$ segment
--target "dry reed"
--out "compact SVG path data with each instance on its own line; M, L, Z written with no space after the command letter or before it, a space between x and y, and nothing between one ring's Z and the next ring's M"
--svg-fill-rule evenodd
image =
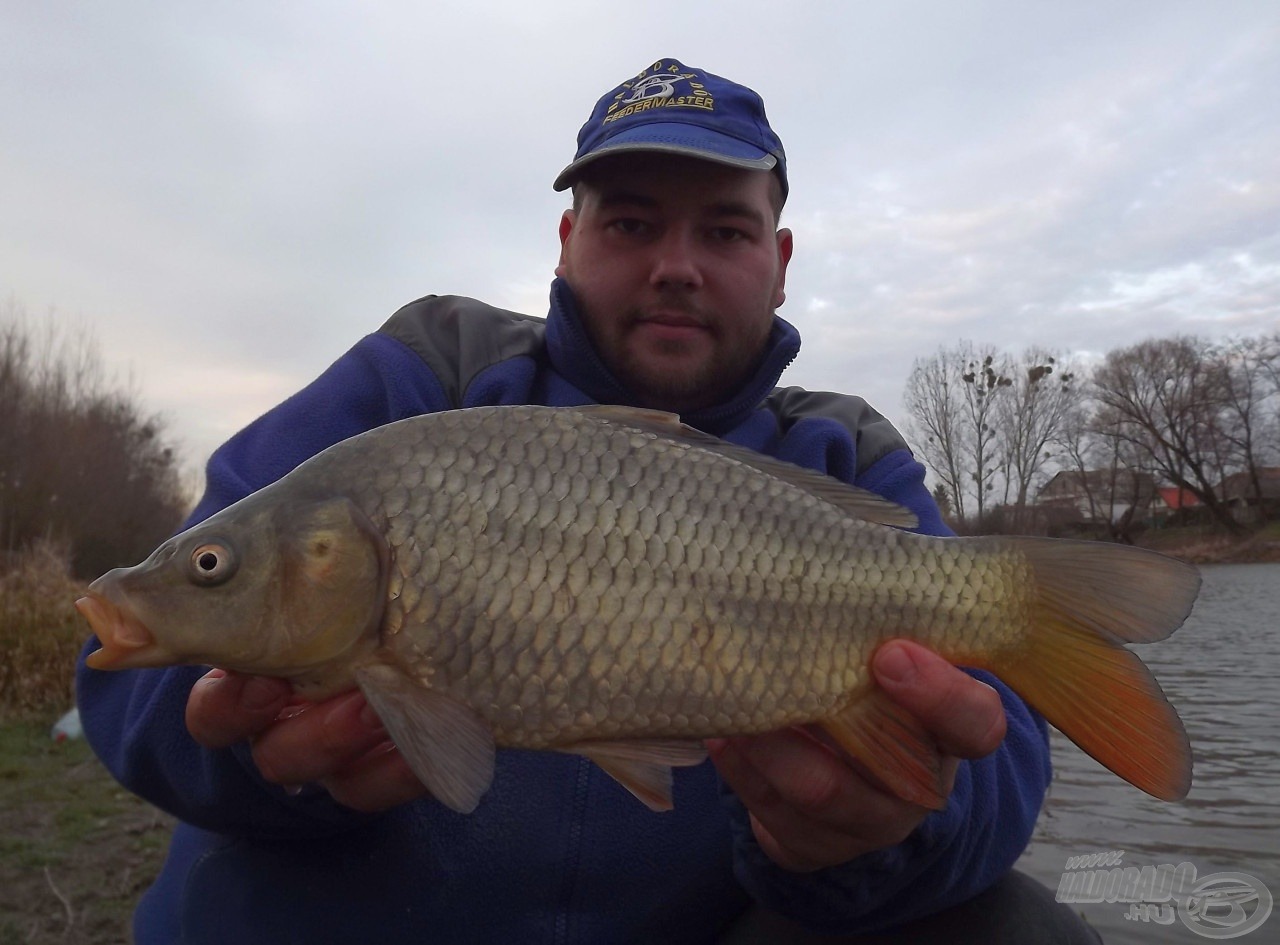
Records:
M69 708L72 703L75 660L89 630L74 608L74 601L84 593L85 585L74 580L69 573L67 552L51 543L43 541L22 552L0 555L0 720Z

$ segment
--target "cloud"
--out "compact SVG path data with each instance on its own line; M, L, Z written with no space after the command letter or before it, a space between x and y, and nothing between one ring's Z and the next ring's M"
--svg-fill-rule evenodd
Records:
M581 2L493 3L460 10L413 4L287 8L236 2L203 8L122 2L108 8L11 5L0 14L0 56L13 80L0 87L0 292L92 320L108 355L135 366L139 383L203 456L227 427L304 383L402 304L429 292L470 294L515 310L542 311L558 248L554 226L566 199L549 189L595 97L656 55L674 55L758 87L787 146L793 189L784 220L797 234L785 308L807 340L788 382L862 392L893 416L912 361L964 337L1016 349L1032 343L1094 352L1166 331L1258 332L1277 322L1280 196L1273 165L1280 148L1280 30L1264 6L1242 3L1023 4L1002 0L960 5L926 0L890 5L711 3L686 11L675 31L669 18ZM215 424L183 379L204 371L233 419Z
M800 362L814 383L867 391L893 416L911 361L964 338L1017 350L1034 343L1071 351L1104 350L1155 335L1181 332L1256 333L1273 329L1280 314L1280 193L1270 169L1280 138L1279 110L1260 90L1280 80L1280 37L1274 28L1203 43L1192 28L1149 44L1129 35L1110 57L1091 46L1041 80L1005 90L998 101L1001 114L978 123L951 148L926 149L882 166L867 163L835 193L793 209L787 221L797 232L797 255L789 281L798 306L791 309L810 349ZM808 294L824 305L804 307ZM1081 68L1088 52L1097 60Z

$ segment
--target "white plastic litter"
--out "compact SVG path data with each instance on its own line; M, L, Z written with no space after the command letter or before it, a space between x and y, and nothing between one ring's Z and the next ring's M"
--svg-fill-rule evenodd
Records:
M51 737L56 742L61 742L81 738L83 731L78 708L72 708L55 723L51 730Z

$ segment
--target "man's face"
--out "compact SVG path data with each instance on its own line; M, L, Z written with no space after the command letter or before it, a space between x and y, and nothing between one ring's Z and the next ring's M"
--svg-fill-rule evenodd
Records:
M576 296L588 334L612 372L636 394L642 406L681 412L713 405L732 393L754 370L766 345L775 308L784 302L784 277L793 246L789 230L775 230L771 172L737 169L707 161L670 155L632 154L600 159L580 184L579 210L566 210L559 225L562 250L556 274L566 279Z

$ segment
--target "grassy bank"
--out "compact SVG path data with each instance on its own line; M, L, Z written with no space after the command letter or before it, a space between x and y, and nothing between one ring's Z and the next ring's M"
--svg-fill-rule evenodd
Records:
M128 940L128 920L138 896L154 877L162 861L171 822L168 817L124 791L110 777L83 740L54 743L48 735L52 717L32 717L0 723L0 945L114 945Z
M89 631L73 606L85 586L69 577L65 556L52 546L42 546L0 560L0 945L117 945L128 940L128 919L137 898L159 869L169 830L170 819L118 787L83 740L54 743L49 727L73 703L73 675L76 656Z

